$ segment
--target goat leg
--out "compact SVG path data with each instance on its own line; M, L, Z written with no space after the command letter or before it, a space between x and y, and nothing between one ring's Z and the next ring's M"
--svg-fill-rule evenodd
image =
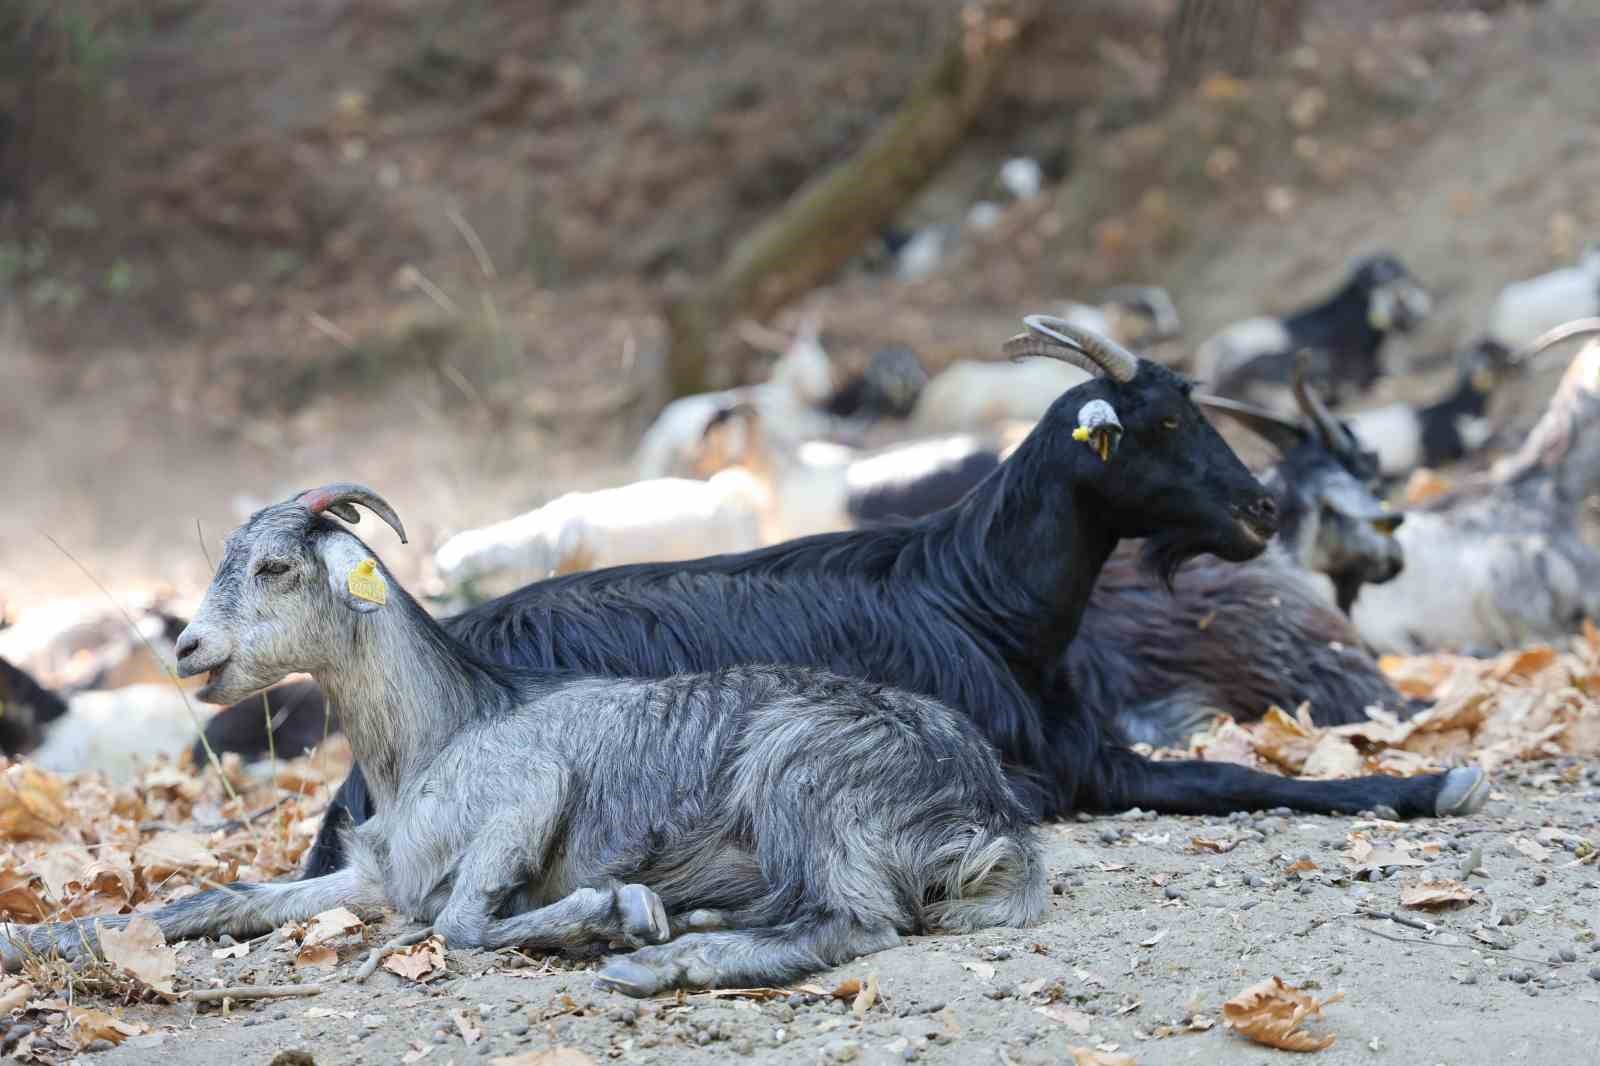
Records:
M1462 815L1477 812L1488 798L1488 778L1479 768L1456 768L1445 773L1403 778L1381 775L1341 780L1306 780L1281 777L1230 764L1195 761L1151 762L1126 749L1107 748L1102 775L1080 799L1080 807L1109 811L1137 807L1164 813L1195 815L1215 815L1280 806L1311 813L1354 814L1386 804L1404 818Z
M332 907L381 905L383 899L368 889L356 868L346 868L324 877L288 883L245 883L207 890L149 913L0 928L0 970L17 971L29 956L57 954L68 960L99 953L99 930L123 928L140 916L154 921L169 942L208 936L250 937L266 933L288 922L304 920Z

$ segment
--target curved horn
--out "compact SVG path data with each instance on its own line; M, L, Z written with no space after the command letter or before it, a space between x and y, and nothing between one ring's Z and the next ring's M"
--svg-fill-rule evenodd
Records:
M1570 321L1547 331L1531 343L1509 357L1507 364L1513 368L1519 368L1529 363L1548 349L1570 339L1600 333L1600 318L1590 317Z
M331 484L302 492L294 500L314 515L327 511L352 524L359 522L359 514L352 505L360 503L396 531L402 543L407 543L407 537L398 515L388 503L373 490L363 485L345 482Z
M1336 450L1343 438L1340 424L1307 380L1309 361L1308 353L1303 350L1297 354L1292 379L1294 396L1300 409L1315 429L1323 445L1331 451Z
M1257 406L1226 398L1207 394L1195 394L1190 398L1201 407L1229 415L1281 451L1288 452L1304 442L1308 436L1307 430L1299 423Z
M1093 373L1102 372L1119 383L1130 382L1139 370L1139 358L1113 341L1056 316L1033 314L1024 317L1024 322L1036 337L1021 334L1006 342L1005 349L1012 359L1032 355L1061 359L1075 364ZM1019 343L1025 340L1033 343Z

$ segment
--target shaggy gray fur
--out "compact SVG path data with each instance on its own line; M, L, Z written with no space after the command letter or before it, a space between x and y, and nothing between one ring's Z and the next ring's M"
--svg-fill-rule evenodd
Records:
M377 565L387 596L382 606L352 594L347 576L373 553L357 536L295 500L261 511L233 535L200 611L178 642L181 674L212 673L200 698L228 703L298 670L313 673L336 705L380 810L346 840L352 863L334 874L290 884L246 885L206 892L149 914L171 940L207 934L253 935L334 906L388 906L433 925L452 946L580 951L618 943L638 949L605 964L598 983L637 996L676 986L744 986L780 983L894 944L903 932L1033 924L1045 909L1044 872L1024 809L1005 780L993 750L967 720L928 698L807 669L751 667L651 682L591 679L491 667L449 636ZM19 943L72 956L96 941L88 922L16 929ZM0 950L8 969L21 957L14 943Z

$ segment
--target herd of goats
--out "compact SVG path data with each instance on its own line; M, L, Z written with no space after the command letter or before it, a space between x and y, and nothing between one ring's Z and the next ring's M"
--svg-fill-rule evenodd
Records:
M530 513L446 540L433 565L460 610L435 618L350 529L363 507L407 539L398 513L370 487L340 482L262 508L231 535L198 610L158 626L199 701L227 706L207 721L193 756L294 754L341 730L356 757L296 881L217 887L149 913L168 939L254 935L337 906L388 906L442 934L452 946L607 953L596 983L635 996L677 987L774 985L897 943L903 933L1033 924L1046 913L1045 871L1032 826L1073 812L1148 811L1211 815L1275 807L1336 814L1386 808L1403 818L1473 813L1490 789L1476 766L1417 776L1301 781L1218 762L1146 758L1136 745L1178 745L1221 712L1242 720L1303 703L1322 725L1420 710L1380 673L1373 653L1447 649L1479 654L1567 636L1600 609L1600 554L1584 539L1583 505L1599 488L1600 340L1578 351L1539 422L1516 440L1489 420L1492 396L1564 340L1600 331L1600 247L1572 267L1504 287L1482 332L1456 353L1456 383L1434 403L1353 410L1382 375L1382 344L1429 314L1429 293L1392 254L1362 258L1329 298L1291 316L1241 321L1195 348L1190 377L1136 353L1179 335L1177 308L1161 289L1129 288L1028 318L1000 360L959 362L932 376L910 350L887 348L841 383L809 322L790 340L766 382L669 404L640 443L638 483L561 497ZM115 731L0 658L0 738L9 754L72 770L73 730ZM0 959L13 969L32 951L79 955L126 917L10 928ZM1384 498L1411 471L1471 458L1500 444L1501 459L1426 502L1397 511ZM1252 474L1210 420L1241 424L1279 452L1277 465ZM519 587L489 600L480 589L496 580Z

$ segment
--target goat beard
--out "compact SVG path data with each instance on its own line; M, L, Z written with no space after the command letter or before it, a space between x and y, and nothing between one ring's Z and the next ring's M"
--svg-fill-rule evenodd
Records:
M1205 549L1186 537L1165 532L1145 539L1140 550L1140 566L1148 573L1158 578L1170 594L1175 592L1175 577L1184 564L1204 553Z

